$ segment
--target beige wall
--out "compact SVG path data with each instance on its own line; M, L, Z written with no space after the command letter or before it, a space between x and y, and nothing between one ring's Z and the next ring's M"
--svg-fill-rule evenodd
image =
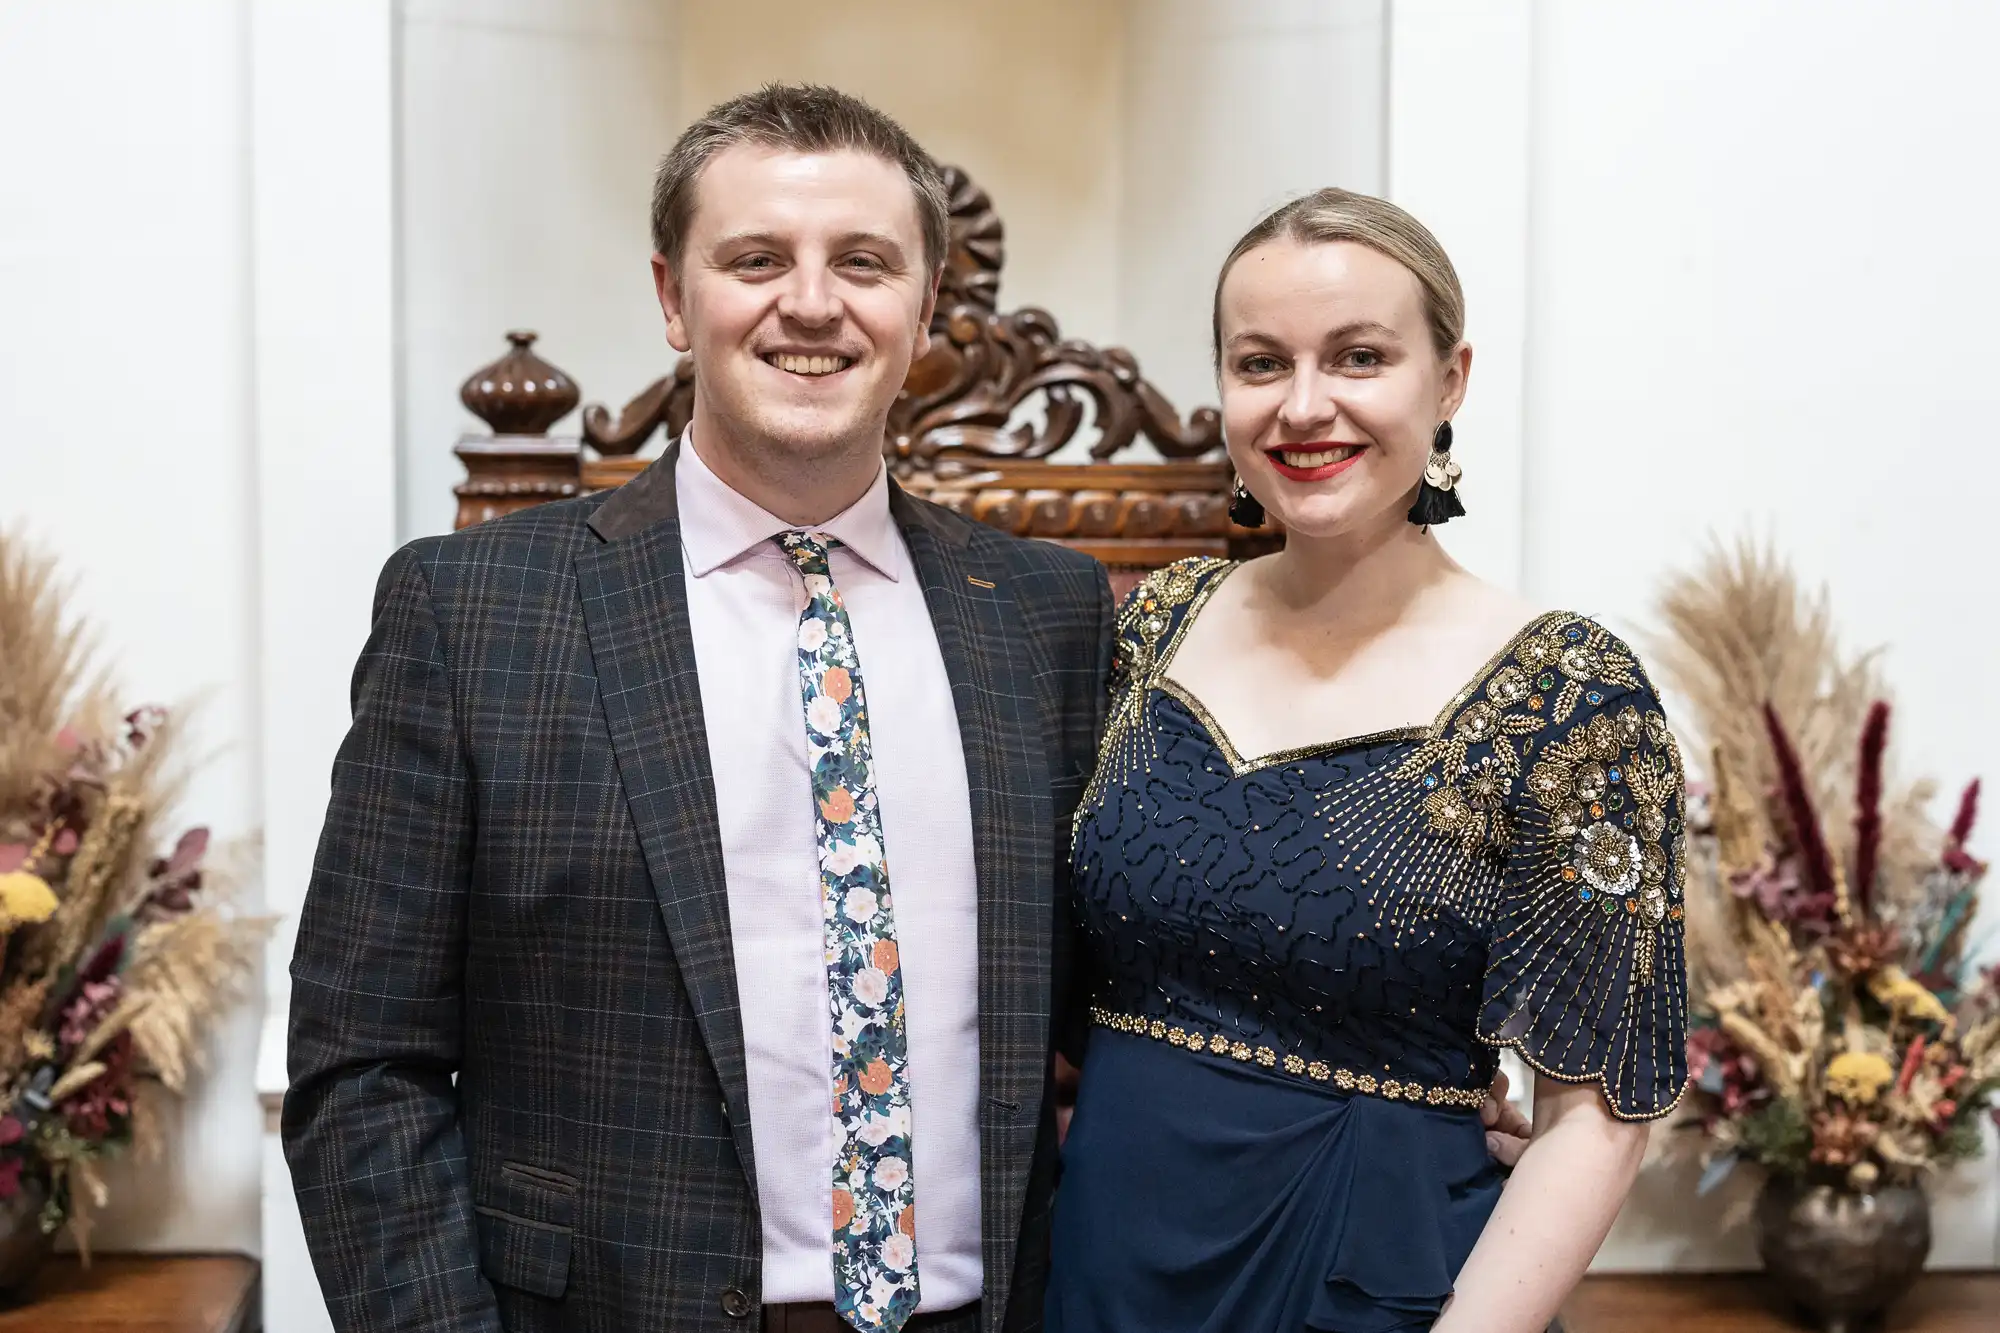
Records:
M406 538L449 530L456 509L451 489L464 475L450 448L462 430L484 430L457 400L459 383L505 350L504 331L525 326L542 334L536 349L577 379L586 401L621 405L674 364L651 285L647 222L652 170L681 127L675 6L663 0L402 0L398 12L397 202L400 270L402 490L398 531ZM558 429L576 431L574 416Z
M1383 187L1385 0L1129 0L1127 28L1119 241L1120 305L1116 339L1135 353L1145 373L1182 412L1217 400L1209 345L1212 287L1220 263L1239 236L1264 212L1291 198L1328 184L1374 193Z
M1126 6L1119 0L1009 0L1004 4L942 3L938 0L863 0L834 7L812 0L751 0L747 3L688 3L680 9L680 107L682 124L713 104L770 79L822 81L867 99L897 117L940 161L963 167L991 195L1006 227L1007 259L1001 292L1002 308L1037 304L1056 314L1065 334L1100 342L1117 342L1120 119ZM680 125L664 128L662 149Z

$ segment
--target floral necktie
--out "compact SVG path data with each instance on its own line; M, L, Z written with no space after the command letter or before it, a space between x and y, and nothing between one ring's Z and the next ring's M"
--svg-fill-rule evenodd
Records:
M903 986L875 784L864 692L851 625L830 573L828 551L834 540L821 533L787 532L776 539L801 572L808 600L799 623L797 646L821 875L825 958L832 1027L833 1110L838 1140L832 1182L834 1304L841 1317L862 1333L897 1333L918 1306L910 1104Z

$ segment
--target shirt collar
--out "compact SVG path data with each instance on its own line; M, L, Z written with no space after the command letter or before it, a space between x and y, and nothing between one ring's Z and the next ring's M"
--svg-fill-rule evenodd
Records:
M736 491L714 474L693 448L691 425L683 434L675 467L675 482L682 540L691 576L701 578L799 525L787 523ZM890 511L886 464L879 468L871 486L855 503L830 520L811 529L832 536L882 576L898 582L897 542L901 539Z

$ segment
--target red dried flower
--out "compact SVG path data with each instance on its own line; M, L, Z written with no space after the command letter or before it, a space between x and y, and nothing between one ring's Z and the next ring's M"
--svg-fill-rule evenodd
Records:
M1962 792L1960 802L1949 832L1949 839L1952 843L1961 845L1968 841L1976 820L1981 784L1979 779L1973 778Z
M58 1033L59 1043L65 1054L81 1045L104 1019L117 1007L122 991L122 984L115 977L106 981L85 981L63 1008Z
M1768 701L1764 707L1764 718L1779 776L1780 793L1800 858L1803 877L1816 893L1833 894L1835 883L1832 859L1810 796L1795 746L1774 708Z
M202 887L201 862L209 846L210 834L206 827L197 827L184 832L170 857L153 859L148 868L149 888L136 913L142 920L154 920L187 912L193 905L194 896Z
M1768 855L1755 867L1731 872L1730 887L1735 896L1754 902L1762 915L1808 937L1817 938L1831 930L1836 916L1836 903L1833 894L1817 892L1807 887L1800 875L1796 856L1775 857Z
M1882 788L1882 771L1888 731L1889 707L1885 701L1877 701L1871 707L1861 734L1858 762L1854 892L1860 916L1865 919L1871 915L1882 827L1880 807Z
M1708 1118L1712 1125L1717 1118L1733 1118L1769 1098L1770 1094L1763 1084L1760 1070L1755 1060L1716 1028L1700 1028L1690 1032L1687 1041L1687 1054L1691 1079L1713 1101L1714 1111Z
M120 1130L131 1113L136 1054L131 1032L123 1032L107 1044L96 1058L106 1066L105 1072L67 1099L61 1108L70 1131L87 1142L101 1142Z
M1980 873L1985 867L1965 850L1976 820L1981 784L1979 779L1973 779L1963 791L1958 808L1948 833L1941 861L1945 869L1953 873L1971 875Z
M1894 964L1903 956L1904 944L1899 932L1891 925L1873 921L1860 923L1835 933L1827 939L1827 959L1835 970L1848 977L1864 977L1883 967Z

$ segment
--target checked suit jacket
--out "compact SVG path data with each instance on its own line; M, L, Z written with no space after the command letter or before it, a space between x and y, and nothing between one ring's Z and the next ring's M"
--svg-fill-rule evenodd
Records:
M404 548L384 568L293 961L284 1142L310 1249L335 1327L344 1333L755 1329L762 1305L756 1171L815 1166L757 1162L715 799L690 634L671 453L616 492L542 506ZM1039 1328L1056 1160L1050 1067L1054 1017L1068 1010L1067 826L1092 764L1106 696L1113 607L1104 569L1077 552L1007 537L892 487L891 508L916 565L952 687L969 781L978 899L981 1172L984 1299L966 1333Z

